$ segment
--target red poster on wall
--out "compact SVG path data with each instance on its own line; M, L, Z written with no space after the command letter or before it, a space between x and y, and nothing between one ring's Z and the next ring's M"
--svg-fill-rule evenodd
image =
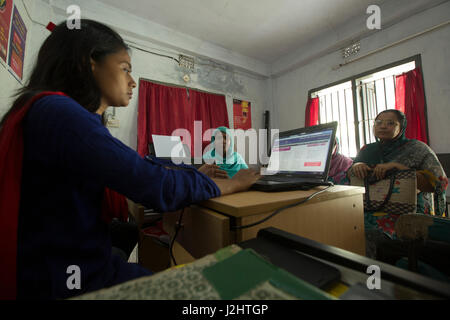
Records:
M9 38L11 18L12 8L13 4L13 0L0 0L0 56L3 61L6 62L6 60L8 49Z
M233 102L233 112L234 128L236 129L240 129L247 130L251 128L252 128L251 119L251 102L234 99Z
M23 75L25 48L27 33L27 29L19 12L16 6L14 6L13 16L12 21L11 27L10 48L8 64L10 65L11 69L19 79L22 79Z

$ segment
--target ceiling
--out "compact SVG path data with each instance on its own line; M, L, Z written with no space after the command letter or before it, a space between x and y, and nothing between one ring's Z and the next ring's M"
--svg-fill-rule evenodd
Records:
M295 49L306 45L320 35L326 33L331 34L354 17L368 16L365 11L369 5L380 5L387 0L188 0L98 0L106 4L162 25L176 31L183 33L266 63L271 63Z

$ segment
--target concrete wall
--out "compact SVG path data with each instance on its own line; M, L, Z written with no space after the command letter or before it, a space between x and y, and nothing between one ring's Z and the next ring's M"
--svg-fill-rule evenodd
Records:
M431 147L437 153L450 153L450 132L448 128L450 121L449 103L450 99L450 65L448 61L450 54L450 24L416 37L339 68L338 65L344 62L339 51L335 51L313 60L306 65L287 71L272 79L274 108L277 112L279 119L277 123L282 131L304 126L305 109L308 91L367 71L417 54L421 54L428 113L428 125ZM384 47L448 21L450 16L450 2L446 2L435 7L411 16L404 20L387 28L383 28L379 31L361 40L361 52L354 58ZM279 69L281 64L288 65L288 60L273 64ZM334 39L337 43L343 39Z
M258 61L232 53L225 49L194 39L179 34L171 33L163 27L94 1L34 0L24 1L34 22L27 17L21 0L16 0L22 15L29 30L26 47L24 80L28 78L39 48L49 33L44 26L50 21L58 24L66 18L65 6L76 2L81 8L82 18L89 18L108 24L121 34L126 41L142 49L178 58L179 53L187 54L195 57L195 69L189 72L185 69L179 67L174 60L145 52L132 48L131 55L133 70L132 75L138 84L140 78L198 89L209 92L224 94L226 98L230 127L233 127L233 99L247 100L251 102L252 111L252 126L256 129L263 127L263 112L271 106L268 102L268 86L267 77L263 75L268 71L268 67ZM137 130L138 88L135 88L133 97L128 107L112 108L107 109L108 114L114 111L120 123L120 128L109 128L112 134L130 147L136 150L137 142ZM0 89L0 116L2 116L10 106L12 100L11 93L21 86L5 69L0 67L0 78L2 85ZM185 74L189 75L191 80L187 83L182 79ZM162 39L166 39L166 43L162 43Z
M424 1L419 0L387 2L390 7L382 7L382 31L369 33L361 31L365 23L365 17L342 27L329 36L325 35L307 48L301 48L269 66L256 60L235 53L231 51L176 32L95 1L41 0L15 0L28 29L25 59L24 79L28 77L40 46L49 33L44 26L50 21L59 22L66 18L65 7L75 2L81 6L82 17L95 19L114 27L128 41L144 49L176 57L181 53L197 57L195 71L188 73L191 79L188 84L181 80L186 70L181 70L173 60L132 49L133 75L137 81L142 78L200 89L206 91L224 94L226 98L230 122L232 127L232 98L252 101L252 125L257 129L263 126L263 111L271 110L272 127L285 130L304 126L304 114L308 90L321 86L421 53L428 110L428 122L431 146L438 153L450 152L450 132L447 128L450 121L448 106L450 99L450 67L447 61L450 51L450 26L446 26L391 47L340 68L336 67L344 61L337 46L358 35L362 35L360 56L366 54L448 21L450 10L450 2L433 0L425 2L432 7L421 11ZM112 134L131 147L136 149L137 133L137 90L128 108L116 108L116 115L120 122L120 128L110 128ZM11 95L20 85L6 69L0 66L0 117L5 113L12 101ZM398 10L409 5L418 13L409 16ZM23 3L25 3L34 22L27 15ZM323 48L335 48L328 52Z

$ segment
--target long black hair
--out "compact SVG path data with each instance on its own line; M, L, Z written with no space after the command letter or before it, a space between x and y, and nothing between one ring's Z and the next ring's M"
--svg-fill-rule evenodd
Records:
M107 26L95 21L84 19L80 19L80 29L69 29L65 22L59 24L44 42L40 48L37 60L27 84L15 94L16 98L11 108L5 115L0 123L0 128L10 113L23 105L32 97L40 92L47 91L62 91L75 100L90 112L95 112L100 106L101 92L94 78L91 67L91 59L99 63L108 55L129 48L119 34Z

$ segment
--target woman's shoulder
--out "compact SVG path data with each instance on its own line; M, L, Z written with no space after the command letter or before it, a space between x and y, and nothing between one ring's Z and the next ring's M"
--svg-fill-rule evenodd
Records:
M92 130L101 130L106 129L102 123L101 116L98 114L90 112L73 99L71 97L58 95L45 96L34 102L26 116L26 127L32 132L44 132L41 130L58 133L62 131L67 132L75 132L86 133Z
M62 109L75 107L75 110L79 109L80 107L85 110L79 103L72 98L66 95L60 94L52 94L44 96L35 101L33 105L33 109L56 109L54 110L59 111Z
M80 120L84 119L93 120L97 122L102 120L99 115L92 113L79 104L76 100L66 95L54 94L43 96L43 97L34 102L32 107L30 110L30 117L47 118L61 121L68 120L68 121L75 120Z
M411 139L404 145L409 148L414 148L414 151L428 151L428 152L432 150L427 144L421 141L415 139Z
M360 150L358 154L360 154L359 155L364 153L369 152L372 150L380 148L379 147L377 142L372 143L366 144L365 144Z

